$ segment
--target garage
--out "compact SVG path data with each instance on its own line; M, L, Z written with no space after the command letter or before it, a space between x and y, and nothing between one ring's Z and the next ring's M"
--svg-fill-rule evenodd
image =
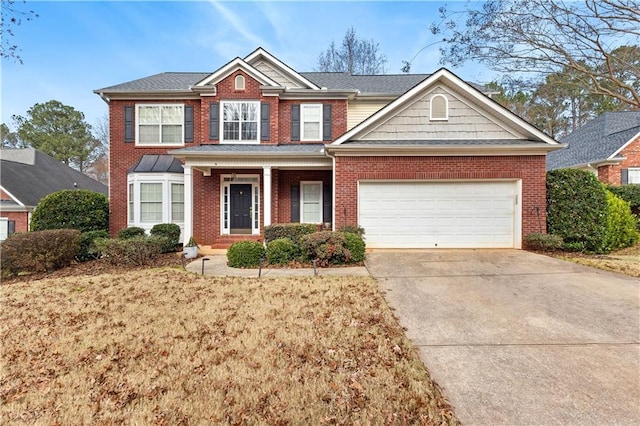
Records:
M374 248L518 248L521 214L520 201L520 182L516 180L501 181L358 181L358 223L364 228L367 246Z

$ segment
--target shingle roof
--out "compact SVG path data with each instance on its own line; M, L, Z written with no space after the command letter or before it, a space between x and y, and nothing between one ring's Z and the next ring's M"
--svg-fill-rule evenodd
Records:
M105 185L73 169L45 154L32 148L25 149L0 149L1 174L0 179L0 185L13 196L26 206L36 206L40 199L51 193L66 189L86 189L108 195L108 190Z
M300 74L320 87L335 90L359 90L361 94L373 94L400 95L428 77L428 74L365 75L350 75L345 73L331 72L304 72ZM207 77L211 73L193 72L166 72L95 90L96 93L104 92L108 93L119 92L151 92L174 91L189 91L190 87ZM471 84L479 90L487 91L483 85Z
M625 144L640 132L640 111L629 111L625 112L611 112L605 113L590 121L559 141L564 144L568 144L566 148L554 152L550 152L547 157L547 170L551 170L579 165L608 159Z

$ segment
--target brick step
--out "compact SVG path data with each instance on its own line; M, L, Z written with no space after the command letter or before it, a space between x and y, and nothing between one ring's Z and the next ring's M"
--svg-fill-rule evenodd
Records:
M213 249L226 249L230 247L233 243L246 240L257 241L263 241L263 236L259 235L249 235L243 234L241 235L231 235L220 237L216 237L215 242L209 246Z

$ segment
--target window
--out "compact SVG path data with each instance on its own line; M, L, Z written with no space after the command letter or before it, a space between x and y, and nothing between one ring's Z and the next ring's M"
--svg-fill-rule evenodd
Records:
M222 133L224 141L251 142L259 142L258 125L260 120L259 116L260 106L260 102L248 101L240 101L232 102L228 101L222 103L223 118L222 123Z
M171 186L171 222L184 222L184 184L172 183Z
M153 222L158 223L162 222L162 183L140 183L140 218L141 222Z
M301 104L301 133L303 141L316 140L322 140L322 104Z
M141 145L178 144L183 144L184 140L184 105L151 105L143 104L137 106L137 144Z
M0 241L2 241L15 232L15 221L11 220L7 218L0 218Z
M301 223L322 223L322 182L301 182Z
M431 97L430 104L430 120L435 121L444 121L448 120L448 100L445 95L437 94Z
M640 168L629 168L628 171L628 184L640 184Z
M245 90L245 79L243 75L237 75L235 78L235 90Z
M128 213L128 218L129 222L133 222L134 220L134 186L131 182L128 186L128 202L129 206Z

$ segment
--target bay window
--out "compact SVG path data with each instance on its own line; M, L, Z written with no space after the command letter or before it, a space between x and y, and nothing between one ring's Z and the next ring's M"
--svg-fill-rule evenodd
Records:
M155 224L164 223L177 223L182 229L184 220L184 175L177 173L129 173L128 178L128 226L137 226L149 231Z

